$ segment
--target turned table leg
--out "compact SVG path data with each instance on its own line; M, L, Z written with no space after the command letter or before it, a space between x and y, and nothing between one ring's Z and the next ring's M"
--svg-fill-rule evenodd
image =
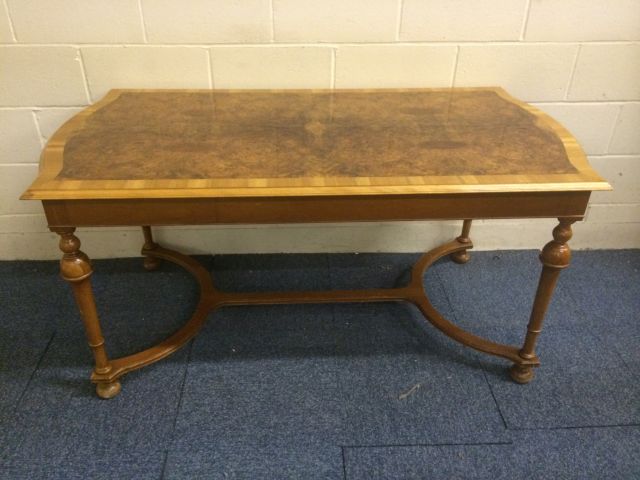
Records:
M561 270L570 264L571 252L567 243L572 235L571 225L576 220L560 218L559 225L554 228L553 233L554 240L545 245L540 255L540 259L543 267L536 293L523 347L519 350L519 356L526 361L535 357L535 345L542 328L544 317L550 301ZM513 380L519 383L529 383L534 375L533 366L514 364L510 370L510 375Z
M463 264L469 262L470 256L467 249L451 253L450 257L453 261L459 264ZM461 235L455 239L462 243L468 243L470 240L469 236L472 220L470 219L465 219L463 222L463 226Z
M60 236L59 246L64 254L60 262L61 277L70 284L83 321L88 342L92 350L95 361L95 372L99 374L105 374L110 372L112 368L105 349L104 341L92 291L90 277L93 272L89 258L80 249L80 241L74 234L75 228L52 228L52 230ZM97 382L96 389L98 396L105 399L112 398L120 392L121 386L119 381L115 380L110 382Z
M143 264L144 268L148 271L152 271L158 269L161 263L161 259L148 255L144 255L146 250L153 250L157 248L158 244L153 241L152 232L150 226L142 226L143 233L145 241L142 250L142 254L145 256Z

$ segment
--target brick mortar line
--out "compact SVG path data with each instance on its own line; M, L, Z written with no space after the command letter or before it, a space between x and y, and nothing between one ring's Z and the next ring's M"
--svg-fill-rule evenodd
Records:
M452 73L450 85L452 88L456 86L456 81L458 70L459 61L460 55L460 50L461 50L460 46L457 46L454 61L453 71Z
M587 157L591 158L600 159L612 157L620 157L624 159L627 159L636 158L640 156L640 152L636 153L624 154L606 153L608 154L595 154L587 155Z
M85 108L89 105L87 104L83 105L71 105L73 106L65 105L66 106L58 105L53 105L47 106L49 105L31 106L0 106L0 111L10 111L14 110L18 111L25 110L35 110L58 109L74 109Z
M546 106L569 105L620 105L629 104L640 103L640 99L631 99L629 100L605 100L601 101L595 100L570 100L548 101L530 101L526 103L536 106L541 105Z
M526 0L524 13L523 16L523 21L521 27L520 38L519 36L520 41L525 41L529 19L531 7L531 0Z
M640 206L640 202L615 202L611 203L590 203L589 206L590 208L597 207L635 207ZM639 218L637 222L620 222L623 223L640 223L640 219Z
M622 105L619 105L617 113L610 131L609 136L605 150L608 155L610 153L615 134L622 115Z
M213 62L212 58L211 51L210 49L206 49L207 59L207 65L209 86L211 89L215 89L214 77L213 72Z
M578 44L573 62L571 71L569 77L568 82L565 89L564 100L568 100L569 98L571 87L572 87L578 63L582 48L582 44Z
M0 167L23 167L27 166L31 167L35 167L39 166L39 163L35 162L30 162L26 163L0 163Z
M606 45L617 46L640 45L640 40L583 40L549 41L492 40L480 41L437 41L433 40L397 41L388 41L346 42L335 41L303 42L290 42L285 41L269 43L211 42L176 43L108 43L80 42L66 43L62 42L34 43L29 42L10 44L0 44L0 48L45 47L74 47L78 48L91 47L164 47L168 48L175 47L193 48L202 47L259 47L263 48L284 47L313 47L368 46L450 46L454 45L467 46L480 46L484 45L495 46L555 46L578 45Z
M140 16L140 21L143 39L143 43L148 44L148 39L146 23L145 23L142 4L142 0L138 0L137 2L138 8L138 12Z
M82 78L86 96L87 98L87 102L90 103L93 101L86 71L84 60L82 53L82 49L77 47L77 54L80 64Z
M41 148L45 148L46 142L44 135L42 133L41 128L37 114L37 112L34 108L34 110L31 110L32 115L35 125L35 126L38 136L40 142Z
M397 23L396 25L395 40L400 42L402 24L402 20L404 4L404 0L398 0L397 15Z
M269 0L270 18L270 37L271 43L275 43L275 13L274 0Z
M10 13L7 0L2 0L7 16L10 32L14 43L17 43L18 41L15 33L15 29L13 20Z
M336 48L332 48L331 50L330 71L330 89L335 89L336 87L336 69L337 55L338 53Z

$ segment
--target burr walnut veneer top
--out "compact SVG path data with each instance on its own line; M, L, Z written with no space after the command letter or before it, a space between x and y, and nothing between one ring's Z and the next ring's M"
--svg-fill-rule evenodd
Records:
M471 192L603 190L609 187L589 166L577 142L560 124L536 109L509 96L501 88L474 88L468 89L235 91L171 90L112 90L104 99L81 112L59 129L43 151L40 175L23 197L36 199L137 198L462 193Z

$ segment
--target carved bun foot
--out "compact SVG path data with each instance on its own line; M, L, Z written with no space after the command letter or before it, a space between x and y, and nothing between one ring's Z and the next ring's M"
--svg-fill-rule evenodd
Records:
M96 383L96 391L98 396L103 399L110 399L114 397L119 394L121 390L121 385L118 380L108 383Z
M520 384L525 384L530 382L534 377L534 368L526 366L521 366L514 364L509 370L510 377L516 382Z
M451 254L450 255L451 260L458 264L463 264L467 263L470 259L470 255L467 250L460 250L462 251L455 252Z
M161 259L149 256L144 257L143 265L146 271L153 271L157 270L160 266L162 262L162 260Z

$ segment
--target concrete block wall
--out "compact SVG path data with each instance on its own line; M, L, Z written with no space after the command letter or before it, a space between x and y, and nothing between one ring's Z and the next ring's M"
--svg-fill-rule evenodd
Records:
M594 194L586 221L575 227L574 248L640 248L640 0L237 0L0 0L0 259L33 258L58 258L55 237L47 231L39 203L19 201L18 196L37 173L38 155L50 135L68 118L115 87L181 88L289 88L424 87L502 85L513 94L540 107L565 124L581 142L595 168L614 185L615 191ZM160 229L159 238L169 244L183 243L190 252L419 251L458 233L458 222L413 222L396 224L183 227ZM553 220L477 222L472 231L478 249L540 248L550 237ZM80 230L85 249L93 258L137 255L142 239L136 228Z

